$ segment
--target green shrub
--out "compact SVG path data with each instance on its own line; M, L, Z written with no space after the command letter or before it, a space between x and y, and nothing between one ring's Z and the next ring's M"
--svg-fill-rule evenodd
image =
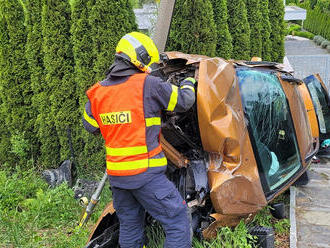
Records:
M297 5L299 0L286 0L286 5Z
M329 44L330 46L330 42L328 40L324 40L321 44L321 47L324 48L326 48Z
M180 51L186 53L201 54L211 56L215 56L217 41L217 34L215 22L214 22L212 5L210 0L177 0L174 9L170 31L166 48L167 51Z
M262 26L262 22L263 22L261 10L260 0L248 0L250 1L246 1L247 14L248 20L250 27L250 53L251 57L261 57L262 55L262 38L261 34Z
M274 228L276 233L281 234L289 234L290 230L290 223L288 219L281 219L283 220L278 220L278 221L274 223Z
M195 240L194 241L194 247L197 248L201 248L205 247L212 248L226 248L239 247L250 248L254 247L254 243L256 239L255 237L248 233L248 229L243 220L241 220L239 224L234 228L233 229L229 227L223 227L219 228L217 234L217 238L211 241L205 241L201 242L201 243Z
M233 41L233 47L232 58L238 60L242 59L243 60L250 60L250 28L247 17L247 12L245 2L247 1L241 0L232 0L228 1L227 0L228 16L229 16L228 21L228 25Z
M271 30L270 39L272 43L272 61L277 62L282 62L285 54L284 43L284 37L285 33L284 28L285 27L284 22L284 5L282 0L271 0L273 1L269 1L269 18L271 25Z
M288 28L290 35L292 32L293 31L301 31L301 26L297 24L291 24L291 26L290 24Z
M54 247L58 248L77 247L82 247L86 244L90 230L104 208L111 198L110 190L106 186L102 193L101 199L94 212L87 226L82 228L77 227L81 212L81 208L73 196L73 191L64 184L54 189L49 188L47 184L39 176L33 169L27 170L16 168L16 172L12 174L8 172L0 170L0 238L0 247Z
M298 36L307 38L313 40L314 38L314 34L311 33L306 31L305 32L301 31L295 31L295 35Z
M313 40L316 44L319 38L320 40L321 36L317 35L315 35L313 39Z
M268 0L260 0L260 7L262 18L261 26L262 25L261 33L262 39L262 60L267 61L271 61L272 56L271 55L271 49L272 45L270 40L271 26L269 19L269 13L268 4Z
M330 12L330 1L328 0L318 0L316 6L323 12Z
M213 10L216 27L217 37L216 56L221 57L226 59L230 59L233 47L232 46L232 39L228 28L228 24L227 19L228 21L227 8L227 0L212 0Z
M17 167L15 173L11 175L5 171L0 171L0 211L8 211L12 210L21 209L22 207L21 203L28 198L35 197L36 193L39 189L43 189L43 190L47 189L47 185L44 181L40 179L32 169L28 170L24 170Z
M323 42L327 40L322 37L320 37L316 42L317 45L321 45L322 43Z

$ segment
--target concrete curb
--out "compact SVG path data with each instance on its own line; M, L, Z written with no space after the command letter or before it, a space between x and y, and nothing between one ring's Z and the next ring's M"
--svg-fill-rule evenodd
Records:
M293 186L291 186L290 189L290 248L296 248L297 246L297 237L296 220L296 215L295 211L296 205L296 188Z

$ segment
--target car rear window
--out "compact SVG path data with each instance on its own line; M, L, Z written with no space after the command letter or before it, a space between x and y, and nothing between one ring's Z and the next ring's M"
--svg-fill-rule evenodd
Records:
M293 123L290 111L285 94L276 74L271 72L247 69L238 69L237 73L244 112L249 133L258 165L259 174L266 195L275 191L291 179L302 166Z

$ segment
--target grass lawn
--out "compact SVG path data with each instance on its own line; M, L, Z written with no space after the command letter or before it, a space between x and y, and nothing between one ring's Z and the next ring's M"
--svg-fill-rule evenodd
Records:
M16 167L16 173L11 173L5 170L0 170L0 247L51 247L62 248L84 247L87 241L90 232L93 226L104 207L111 198L111 193L108 187L103 191L100 202L86 227L78 229L77 225L82 212L82 208L74 198L74 192L64 184L54 189L49 188L48 186L34 170L24 171ZM218 238L212 241L199 241L194 238L193 245L194 248L247 247L254 247L247 242L247 238L254 239L247 231L249 227L242 221L234 230L227 227L219 229ZM269 208L266 208L256 215L254 222L259 225L270 226L274 227L276 234L276 247L284 248L288 247L289 223L287 219L281 220L277 220L272 217L269 212ZM160 227L148 227L147 231L150 242L148 248L162 247L164 235Z

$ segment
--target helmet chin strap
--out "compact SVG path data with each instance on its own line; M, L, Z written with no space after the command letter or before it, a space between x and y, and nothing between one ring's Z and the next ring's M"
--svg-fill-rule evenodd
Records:
M126 54L120 53L116 53L116 55L114 56L116 56L123 59L128 61L138 68L140 70L146 73L150 74L152 71L153 70L149 67L145 65L141 62L137 60L133 59L131 59L127 56L124 55Z

